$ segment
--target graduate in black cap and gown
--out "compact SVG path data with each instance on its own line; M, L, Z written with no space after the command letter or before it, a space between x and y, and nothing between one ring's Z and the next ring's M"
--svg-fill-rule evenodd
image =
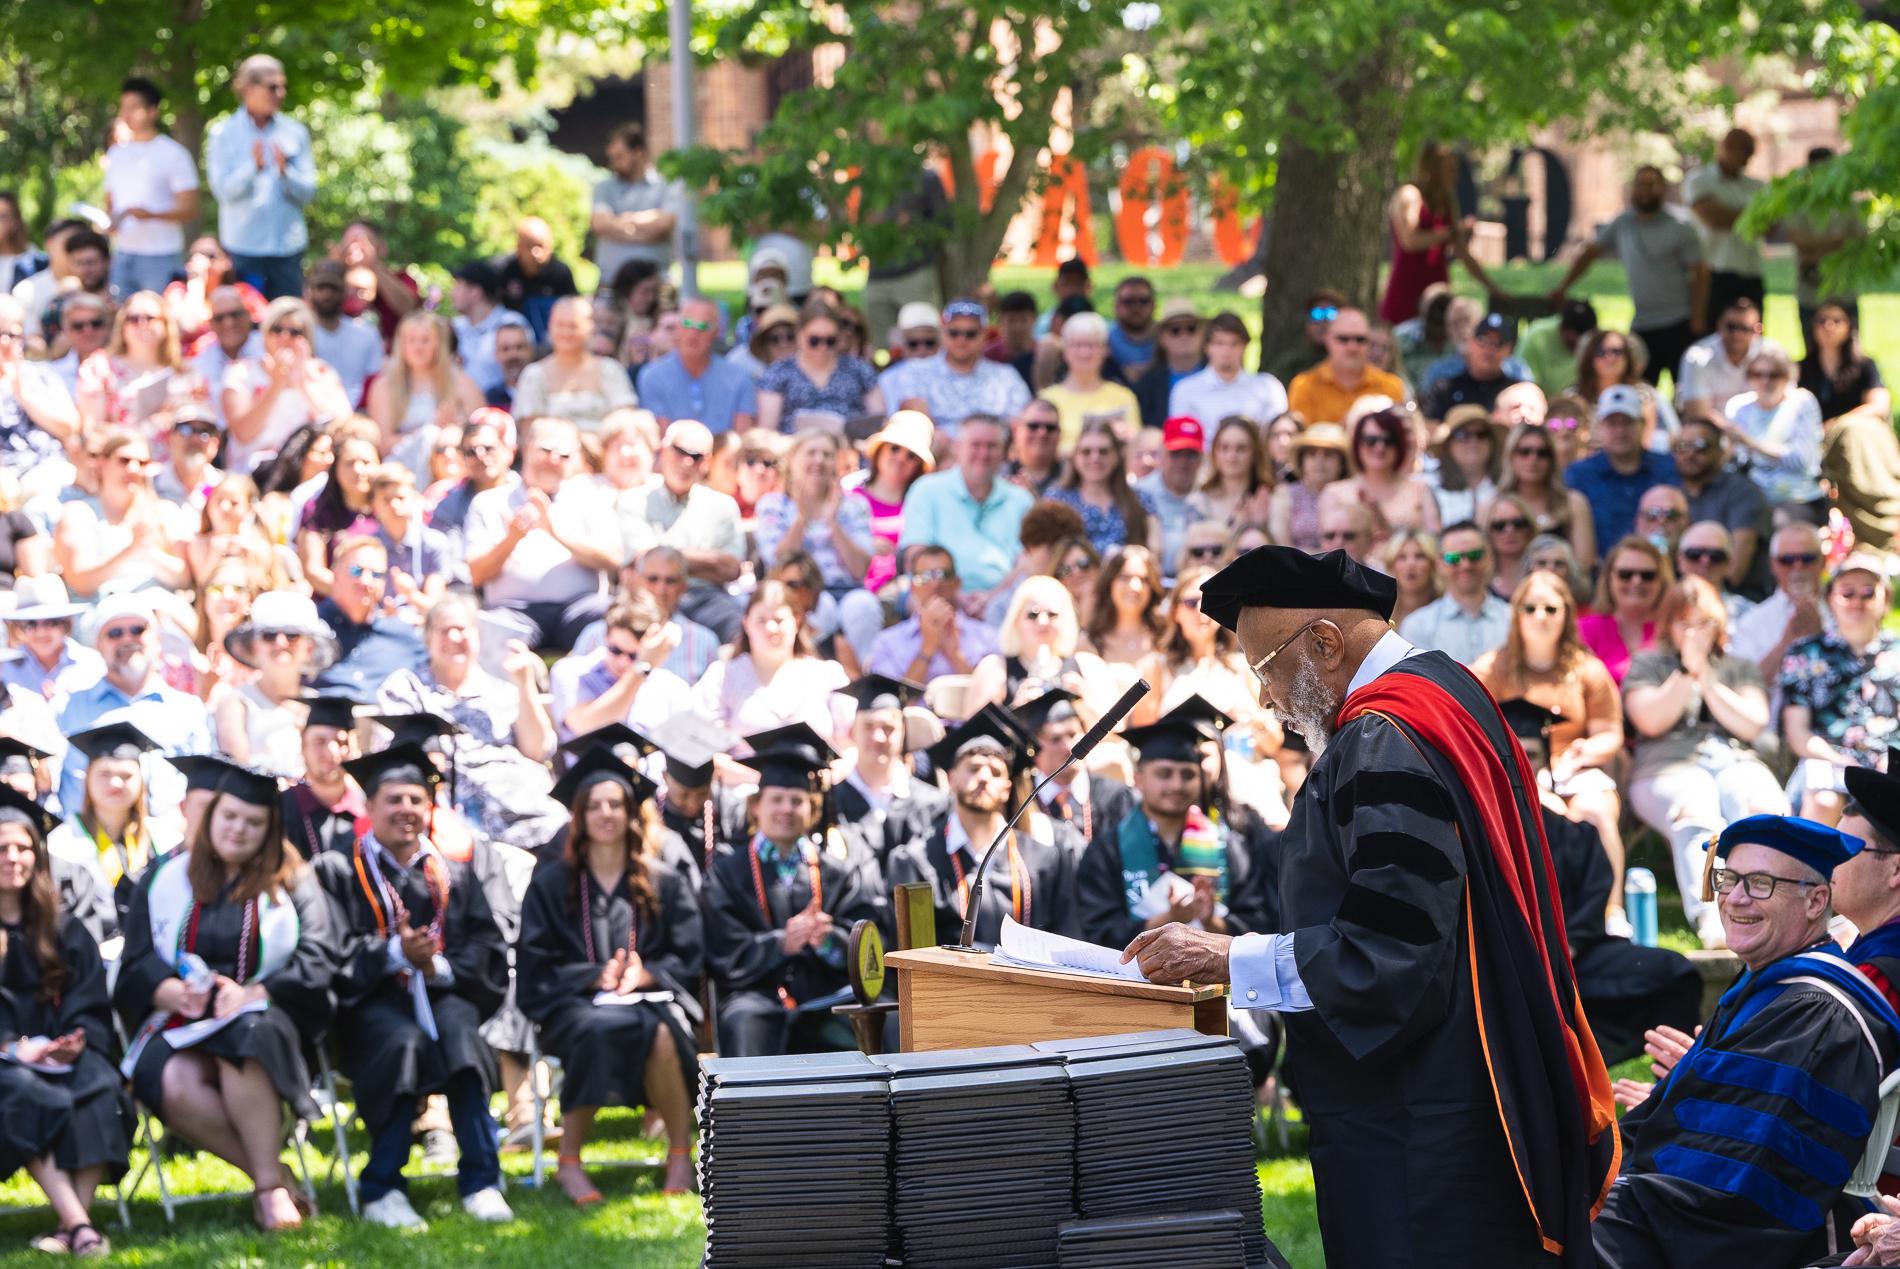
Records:
M1023 796L1032 746L1025 727L1002 707L991 704L957 727L929 751L932 764L949 786L950 799L924 838L897 846L885 869L890 886L920 882L931 886L938 942L947 946L958 942L978 864ZM1071 853L1057 841L1054 823L1033 807L1019 822L993 860L981 893L973 943L984 948L996 946L1006 917L1036 929L1072 934L1073 880Z
M1202 585L1202 612L1235 632L1281 723L1303 736L1316 759L1280 839L1278 933L1228 936L1175 922L1138 935L1125 952L1155 982L1232 982L1232 1006L1284 1014L1289 1069L1308 1121L1320 1228L1329 1264L1344 1267L1594 1266L1590 1218L1614 1174L1617 1144L1612 1088L1577 992L1532 772L1493 699L1467 669L1441 653L1416 650L1390 628L1397 584L1335 550L1318 556L1271 545L1250 551Z
M48 847L56 858L90 871L96 890L111 896L113 910L109 922L99 913L101 940L117 937L124 927L132 893L150 866L182 844L174 829L160 824L148 817L145 757L160 746L129 721L111 721L69 737L72 747L86 757L82 805L67 809L67 819L49 836Z
M356 755L356 701L336 694L304 697L309 710L300 742L305 776L283 793L285 822L293 842L308 860L330 850L350 851L357 835L357 821L365 811L363 796L343 766Z
M830 823L825 770L839 757L810 726L799 723L745 737L754 752L745 762L759 773L752 832L744 842L719 849L708 868L705 898L705 929L708 963L719 992L718 1029L722 1055L749 1056L855 1048L849 1026L822 1003L849 991L846 939L853 924L866 918L888 927L884 882L875 857L856 835Z
M254 1182L254 1218L265 1231L297 1226L308 1208L280 1163L283 1104L308 1121L318 1117L304 1052L322 1036L333 1015L334 934L330 908L307 865L285 839L276 777L232 765L223 778L188 847L159 862L133 895L113 1001L132 1038L122 1066L137 1099L182 1137L241 1168Z
M1622 1171L1594 1226L1598 1264L1607 1269L1726 1269L1731 1266L1796 1266L1852 1245L1849 1230L1873 1206L1844 1190L1863 1157L1878 1108L1880 1083L1900 1059L1900 1015L1829 939L1832 873L1864 847L1861 839L1798 817L1756 815L1729 824L1716 841L1711 879L1729 947L1746 968L1663 1083L1621 1121L1626 1144Z
M664 1192L683 1192L690 1186L696 1027L702 1016L696 995L705 960L698 898L680 873L661 859L654 784L604 747L587 749L555 786L554 796L571 810L571 827L559 858L544 860L535 870L524 904L517 958L517 1002L539 1029L544 1050L562 1061L562 1146L557 1180L577 1205L600 1201L583 1168L580 1156L596 1111L603 1106L649 1106L663 1117L670 1140Z
M866 674L838 692L857 703L849 735L856 754L853 769L832 789L837 822L855 826L882 862L896 846L924 837L948 809L942 793L915 777L906 758L911 745L904 710L922 699L923 688L914 682L879 674Z
M24 1167L47 1196L59 1229L34 1241L37 1249L55 1254L104 1255L107 1242L90 1223L89 1209L98 1184L123 1176L130 1147L131 1108L111 1056L114 1045L105 972L95 941L82 925L60 910L45 839L58 820L11 786L0 786L0 1182Z
M111 893L102 886L96 870L47 850L60 913L80 923L97 943L116 936L119 916ZM0 736L0 783L48 816L46 832L54 831L59 826L59 818L43 810L37 764L51 757L47 752L10 736Z
M498 1081L494 1054L480 1035L481 1024L501 1006L508 983L507 950L484 890L469 864L447 857L426 835L440 774L428 754L411 743L352 760L347 767L367 796L369 829L347 854L330 850L316 860L316 870L338 913L337 1029L342 1068L353 1081L361 1114L373 1136L361 1180L365 1219L393 1228L423 1227L407 1198L404 1174L418 1101L432 1091L445 1093L459 1151L458 1187L466 1211L481 1221L509 1221L513 1216L501 1194L497 1143L487 1103Z
M1117 822L1096 821L1093 839L1084 851L1077 875L1078 920L1084 939L1122 948L1139 932L1176 921L1228 935L1273 931L1278 835L1228 797L1222 733L1232 720L1195 694L1148 726L1128 729L1124 737L1135 754L1135 796Z
M1064 843L1073 851L1078 868L1082 854L1099 826L1119 826L1134 804L1134 794L1125 784L1107 775L1087 770L1079 763L1070 766L1039 793L1044 811L1057 823L1070 829ZM1077 710L1078 695L1068 689L1057 688L1012 707L1012 712L1029 728L1033 742L1034 776L1038 781L1063 766L1073 744L1087 728L1087 722Z
M715 783L715 753L670 740L661 748L663 761L660 782L661 818L663 826L695 864L695 885L703 891L705 874L711 858L721 845L742 843L749 833L747 799Z

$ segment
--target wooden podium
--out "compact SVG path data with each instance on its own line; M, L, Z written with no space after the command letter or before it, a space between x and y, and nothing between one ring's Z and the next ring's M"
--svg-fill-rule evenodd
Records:
M885 961L898 975L901 1049L908 1052L1026 1043L1171 1028L1189 1028L1211 1035L1228 1035L1225 985L1166 986L1086 975L994 965L988 953L957 952L940 946L888 953Z

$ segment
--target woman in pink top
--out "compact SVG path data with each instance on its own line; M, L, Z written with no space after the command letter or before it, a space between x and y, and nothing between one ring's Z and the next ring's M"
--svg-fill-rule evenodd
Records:
M1663 597L1675 580L1668 558L1648 540L1632 535L1615 544L1599 576L1592 612L1580 614L1577 625L1584 644L1603 662L1620 688L1633 655L1654 649L1656 632L1655 619Z
M910 486L922 475L935 469L932 452L933 426L927 415L917 411L901 410L892 415L883 429L869 440L867 447L870 475L853 493L868 503L874 552L865 576L865 588L874 594L894 579L897 567L897 542L902 528L902 506Z
M798 722L806 723L832 744L845 748L851 706L847 699L834 696L848 681L839 663L815 657L784 583L770 580L758 584L745 610L741 632L730 655L713 663L695 687L695 713L742 736ZM718 755L719 771L728 783L743 782L744 756Z

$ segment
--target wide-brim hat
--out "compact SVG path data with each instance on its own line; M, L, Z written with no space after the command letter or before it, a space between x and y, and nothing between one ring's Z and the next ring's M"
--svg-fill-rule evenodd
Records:
M267 591L256 597L244 622L227 634L224 641L226 649L241 664L254 669L259 667L258 642L263 635L284 632L301 634L309 638L312 648L311 662L304 673L314 675L334 663L339 651L335 633L317 614L314 602L307 596L291 591Z
M889 443L904 449L920 459L926 472L934 470L935 462L932 447L934 436L934 424L928 415L916 410L898 410L889 417L881 430L867 440L867 454L874 465L880 447Z
M1457 430L1473 423L1482 423L1490 430L1494 452L1501 450L1509 430L1508 426L1497 423L1483 406L1468 402L1453 406L1433 430L1430 444L1433 454L1444 460L1452 436Z
M13 589L15 606L0 616L3 620L16 621L73 619L88 610L85 604L72 602L62 579L57 576L17 577Z
M781 325L789 325L796 328L798 324L798 311L788 303L772 303L755 320L749 343L749 349L754 357L763 359L764 338L769 331Z
M1293 437L1291 443L1292 462L1297 467L1303 452L1308 449L1319 449L1331 451L1349 458L1351 447L1350 438L1345 428L1338 423L1322 422L1309 425Z

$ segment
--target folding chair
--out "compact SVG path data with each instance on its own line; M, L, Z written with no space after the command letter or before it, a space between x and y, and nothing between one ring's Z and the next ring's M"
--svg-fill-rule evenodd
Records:
M540 1048L538 1027L531 1027L529 1059L530 1083L534 1104L534 1126L531 1134L532 1162L530 1185L535 1188L542 1187L547 1170L545 1166L545 1115L548 1099L559 1094L561 1068L560 1059L544 1055ZM654 1165L648 1162L636 1160L609 1160L596 1162L588 1166L595 1168L651 1169ZM538 1073L542 1061L546 1061L550 1069L548 1092L544 1095ZM656 1043L662 1042L663 1037L656 1037Z
M1844 1188L1843 1192L1877 1204L1877 1183L1882 1173L1888 1170L1890 1157L1895 1154L1895 1131L1900 1122L1900 1069L1886 1075L1880 1086L1880 1098L1873 1126L1861 1159Z
M336 1150L328 1176L333 1180L340 1169L350 1211L353 1217L360 1217L359 1183L351 1168L347 1136L348 1126L360 1119L354 1101L345 1103L339 1090L341 1082L330 1061L326 1049L320 1045L316 1049L319 1090L329 1105ZM411 1175L428 1176L446 1176L445 1170L432 1169ZM505 1192L509 1187L508 1179L504 1173L497 1187Z

